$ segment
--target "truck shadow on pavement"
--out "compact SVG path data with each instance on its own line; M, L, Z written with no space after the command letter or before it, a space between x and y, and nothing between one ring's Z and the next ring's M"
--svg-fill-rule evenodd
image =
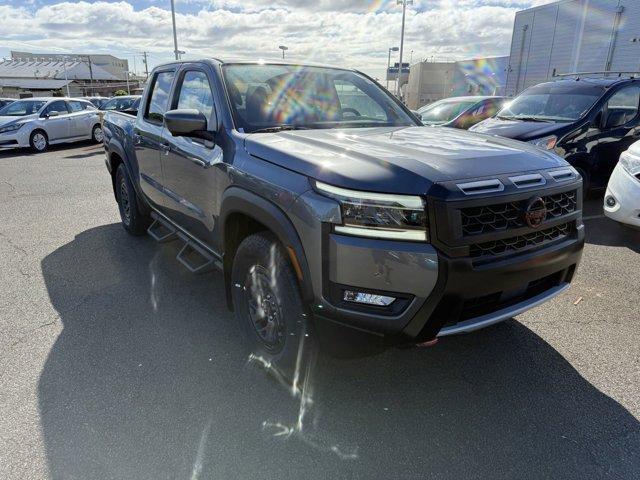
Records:
M155 245L149 238L130 238L118 223L86 230L42 260L42 269L48 293L64 327L48 357L39 381L39 408L51 477L57 479L145 479L352 478L375 479L451 478L636 478L640 477L640 424L626 409L591 385L548 343L514 320L472 335L446 339L435 348L424 350L391 350L375 357L347 360L319 357L310 380L314 394L302 402L247 362L239 330L225 305L222 277L218 273L192 277L174 259L177 245Z

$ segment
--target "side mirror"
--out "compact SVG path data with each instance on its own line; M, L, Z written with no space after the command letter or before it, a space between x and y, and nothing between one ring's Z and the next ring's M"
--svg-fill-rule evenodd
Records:
M606 129L611 129L626 124L626 116L624 112L618 111L613 111L607 115L604 127Z
M173 136L180 136L207 139L211 139L212 135L207 129L207 119L202 113L195 109L177 109L165 112L164 117L165 124L167 128Z
M51 111L46 114L45 113L45 118L54 117L60 116L58 111Z

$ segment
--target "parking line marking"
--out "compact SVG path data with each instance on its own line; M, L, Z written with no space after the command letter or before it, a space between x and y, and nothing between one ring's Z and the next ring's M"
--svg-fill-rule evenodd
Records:
M589 220L594 219L603 218L606 216L603 214L598 214L600 215L583 216L583 220Z

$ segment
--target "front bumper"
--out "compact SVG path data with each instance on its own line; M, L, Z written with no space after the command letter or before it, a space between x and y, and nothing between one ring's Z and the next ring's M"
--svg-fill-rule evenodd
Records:
M30 146L29 142L29 138L30 130L26 127L28 126L24 126L18 130L12 132L4 133L0 133L0 149L21 148L25 148Z
M640 227L640 180L630 174L618 163L611 176L606 191L604 205L604 212L607 217L619 222L635 226ZM616 204L611 207L606 204L609 197L614 197Z

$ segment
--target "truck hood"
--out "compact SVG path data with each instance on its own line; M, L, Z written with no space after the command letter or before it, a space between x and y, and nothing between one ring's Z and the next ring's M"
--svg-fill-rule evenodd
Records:
M567 165L560 157L526 144L498 137L476 134L457 129L417 127L383 127L352 129L323 129L247 134L244 146L250 154L317 180L346 188L392 193L425 194L434 183L454 180L473 179L552 168Z
M553 134L567 125L559 123L539 122L500 119L495 117L486 119L470 128L470 131L520 140L526 141L542 137Z

